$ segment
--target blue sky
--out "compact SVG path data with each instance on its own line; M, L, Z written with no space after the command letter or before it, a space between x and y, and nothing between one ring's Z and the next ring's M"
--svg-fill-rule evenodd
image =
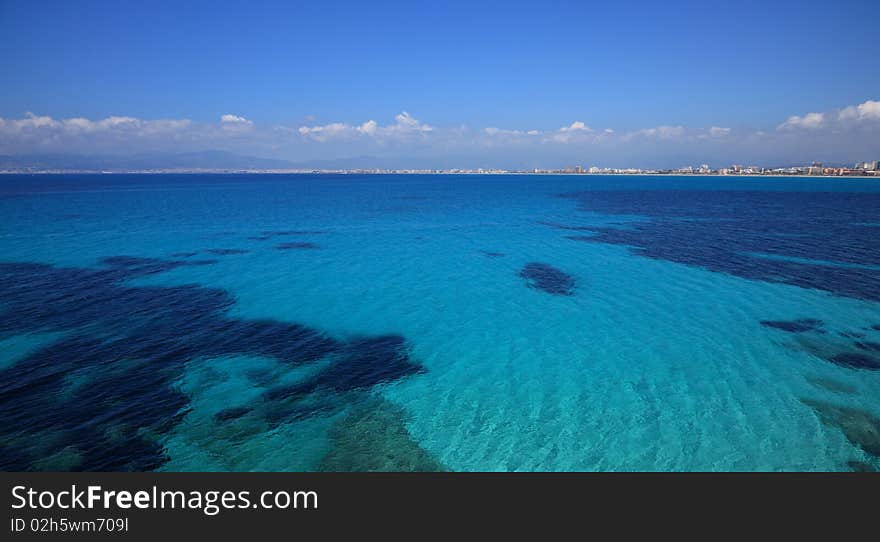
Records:
M455 157L499 166L506 162L641 162L720 160L787 162L810 158L849 160L864 153L880 153L873 104L880 99L880 47L876 2L703 2L293 2L165 2L0 0L0 152L36 152L62 149L90 153L159 150L171 140L178 149L218 148L298 160L365 155L416 157L427 162ZM791 116L803 118L810 113L823 114L823 122L783 126ZM701 145L699 136L722 135L728 138L725 145ZM580 122L587 128L558 137L560 129ZM308 132L300 129L340 125L351 128ZM372 119L381 130L356 130ZM94 124L64 125L67 119L85 119ZM220 122L223 114L242 118L241 122ZM405 111L415 125L394 120ZM104 122L108 118L133 119L140 123ZM855 106L855 116L840 113ZM537 131L540 137L515 136Z

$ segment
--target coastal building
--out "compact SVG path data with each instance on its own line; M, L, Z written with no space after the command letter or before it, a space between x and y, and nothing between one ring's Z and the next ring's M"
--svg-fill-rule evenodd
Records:
M823 162L813 162L806 170L806 175L823 175L824 171Z

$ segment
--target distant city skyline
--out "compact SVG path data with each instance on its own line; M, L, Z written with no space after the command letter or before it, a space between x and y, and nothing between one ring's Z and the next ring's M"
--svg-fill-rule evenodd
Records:
M382 160L374 157L361 157L336 161L291 162L283 160L244 156L222 151L164 154L145 154L130 156L82 156L63 154L8 156L0 155L0 174L32 173L310 173L401 174L423 173L456 174L611 174L746 175L868 176L880 178L880 160L868 160L849 164L813 162L808 164L766 167L766 166L734 164L715 167L705 163L672 168L606 167L577 165L562 167L538 167L526 169L458 166L454 167L397 166L392 164L398 160L390 159L382 166Z
M611 6L569 1L550 4L446 2L441 4L328 2L317 4L214 2L177 3L4 1L0 3L0 155L133 155L155 153L218 151L296 162L325 161L341 164L366 156L393 167L473 167L522 169L575 166L677 168L685 165L749 163L767 167L822 162L847 164L880 158L880 45L871 1L845 1L834 4L810 2L724 2L708 6L700 2L623 2Z

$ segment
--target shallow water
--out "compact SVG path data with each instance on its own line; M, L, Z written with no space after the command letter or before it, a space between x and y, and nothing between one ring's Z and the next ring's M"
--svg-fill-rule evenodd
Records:
M854 179L550 176L67 175L0 176L0 469L319 470L846 470L880 467L880 271L880 182Z

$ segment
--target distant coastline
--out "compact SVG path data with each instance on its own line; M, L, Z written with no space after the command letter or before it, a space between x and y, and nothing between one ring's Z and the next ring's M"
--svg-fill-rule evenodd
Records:
M239 175L288 175L292 174L303 175L507 175L566 176L677 176L700 177L797 177L854 179L875 178L880 179L880 170L860 173L848 173L834 174L789 172L781 173L753 173L731 172L727 173L711 172L655 171L650 170L629 172L573 172L554 170L527 171L517 170L381 170L360 169L344 170L254 169L199 169L183 168L177 169L126 170L97 170L51 169L39 170L17 169L0 170L0 175L73 175L78 174L101 175L199 175L216 174Z
M0 155L0 173L13 174L323 174L497 174L636 175L789 176L880 176L880 159L854 162L794 162L758 165L743 162L711 167L706 161L686 162L677 167L639 167L629 166L609 167L573 162L564 165L519 167L458 166L488 159L477 157L464 158L448 156L440 163L433 164L425 159L420 163L404 157L388 158L370 156L348 157L301 162L241 155L233 152L213 150L195 152L118 155L35 154L29 155Z

